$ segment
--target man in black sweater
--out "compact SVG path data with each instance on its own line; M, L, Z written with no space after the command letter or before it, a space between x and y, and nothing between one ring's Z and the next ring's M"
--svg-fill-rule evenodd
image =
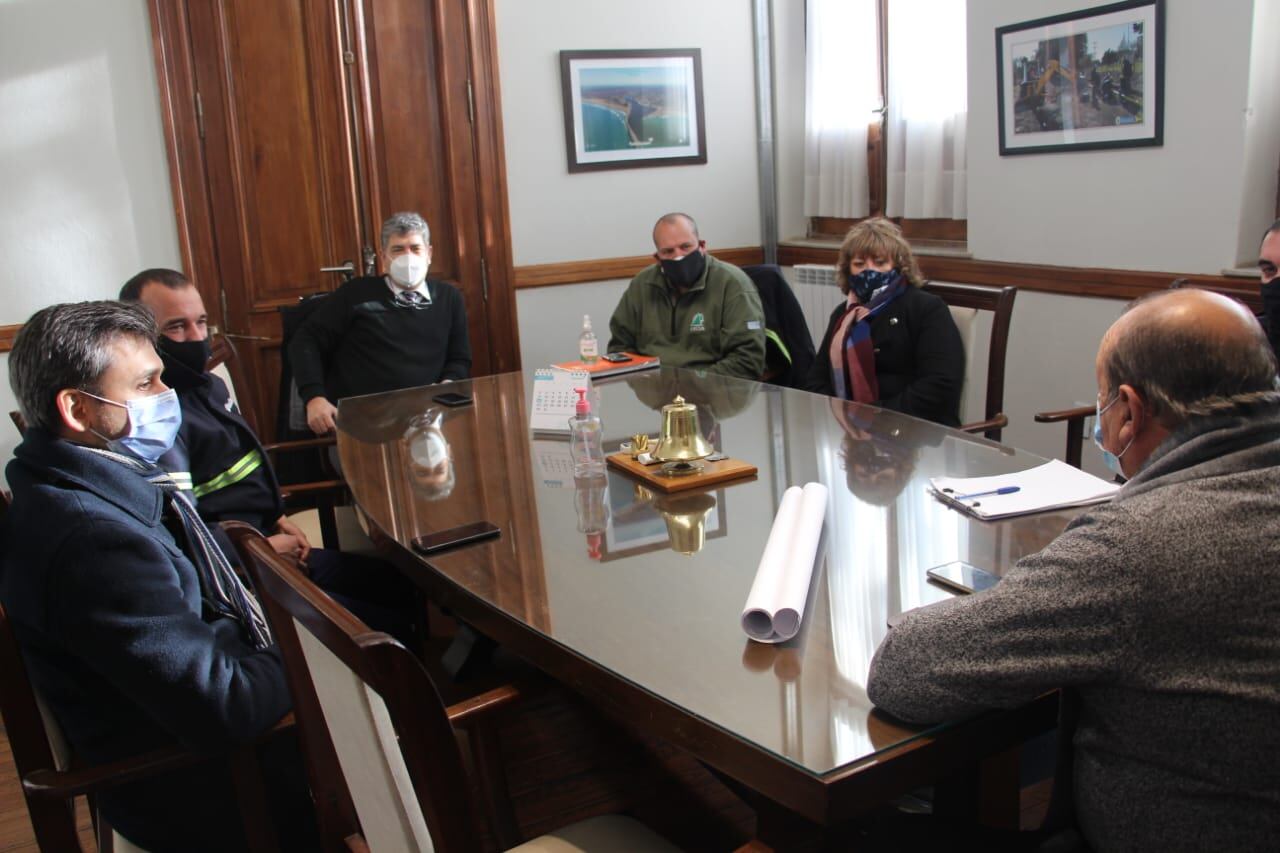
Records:
M452 285L426 278L431 255L428 224L418 213L406 212L393 215L382 225L381 240L386 277L361 277L345 283L311 315L293 337L288 352L301 399L305 401L308 425L316 434L327 434L335 429L336 403L341 398L468 378L471 364L466 315L461 295Z

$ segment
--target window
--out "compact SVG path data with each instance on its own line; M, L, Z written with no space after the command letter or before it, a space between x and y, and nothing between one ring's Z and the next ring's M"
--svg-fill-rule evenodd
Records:
M852 222L867 216L884 214L899 222L910 239L962 242L966 239L966 192L967 38L964 0L807 0L805 209L811 236L842 236Z

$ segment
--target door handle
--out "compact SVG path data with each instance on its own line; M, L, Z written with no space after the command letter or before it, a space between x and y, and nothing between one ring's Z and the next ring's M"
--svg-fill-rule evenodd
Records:
M355 266L353 261L348 260L337 266L325 266L320 268L321 273L340 273L345 281L352 279L355 275Z

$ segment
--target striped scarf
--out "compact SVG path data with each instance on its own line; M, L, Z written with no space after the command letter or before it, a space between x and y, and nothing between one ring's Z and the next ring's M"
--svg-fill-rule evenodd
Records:
M905 291L909 283L902 277L896 274L893 281L875 291L867 305L859 304L855 295L850 291L849 303L837 326L830 350L835 396L847 400L866 403L874 403L879 400L878 380L876 375L874 346L871 337L871 320Z
M85 449L124 466L142 475L165 494L170 505L182 523L188 543L188 555L197 571L204 598L215 611L238 621L254 648L264 649L271 645L272 637L259 603L239 579L209 530L186 495L180 491L178 483L167 473L128 456L99 448L85 447Z

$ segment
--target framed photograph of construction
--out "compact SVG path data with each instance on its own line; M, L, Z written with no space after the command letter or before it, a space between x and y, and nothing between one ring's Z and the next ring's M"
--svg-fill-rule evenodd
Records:
M1132 0L997 28L996 42L1000 155L1163 145L1164 0Z
M707 160L699 49L562 51L560 57L568 171L572 173L596 170L693 164L704 164Z

